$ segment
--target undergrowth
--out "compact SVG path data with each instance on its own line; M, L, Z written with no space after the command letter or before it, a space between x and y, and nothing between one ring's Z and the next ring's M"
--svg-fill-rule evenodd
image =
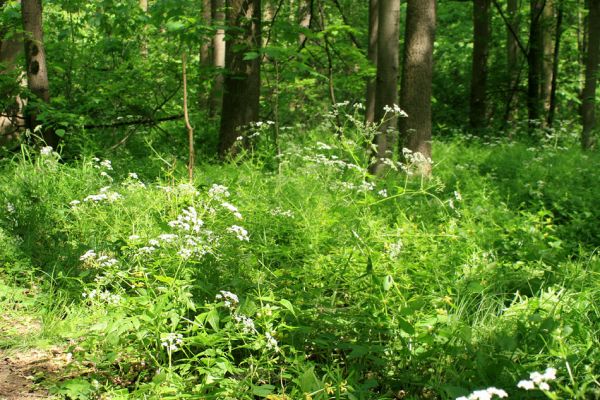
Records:
M486 387L501 387L512 398L598 398L600 294L598 245L600 241L600 156L567 147L530 148L520 143L453 140L434 143L434 177L427 181L411 175L410 154L402 162L387 160L387 173L375 180L366 171L363 132L347 127L341 139L329 136L325 127L292 138L292 130L279 139L285 145L278 156L272 145L261 142L230 164L198 164L193 183L184 180L183 164L173 156L152 148L146 162L133 161L125 148L106 154L82 154L79 159L62 162L60 154L23 147L21 155L0 161L0 276L0 299L5 310L20 302L2 295L20 288L36 288L37 297L30 306L42 316L46 336L63 345L72 356L68 378L51 384L53 392L66 398L339 399L457 398ZM548 375L533 375L530 384L518 382L549 367ZM555 379L542 380L556 372Z

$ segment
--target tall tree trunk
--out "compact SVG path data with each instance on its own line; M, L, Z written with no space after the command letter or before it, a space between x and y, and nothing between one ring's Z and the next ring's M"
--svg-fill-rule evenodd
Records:
M542 13L541 20L543 56L541 86L541 96L543 103L543 110L547 113L550 107L553 72L553 57L555 42L554 44L555 35L554 0L546 0L546 3Z
M541 79L543 55L543 41L541 25L541 18L545 0L530 0L530 25L529 40L528 63L528 113L531 127L536 126L531 123L539 120L541 116L541 110L542 106L541 97Z
M380 159L391 158L392 152L391 143L393 143L393 136L397 126L397 117L392 113L386 115L385 108L393 108L397 104L399 56L399 31L400 9L400 0L379 0L378 16L379 21L377 45L377 68L374 119L379 125L379 132L374 139L377 147L375 155L376 159L371 168L371 172L376 174L380 172L383 164Z
M219 141L219 154L223 157L235 153L236 149L234 145L242 129L259 118L260 76L261 57L257 54L249 59L245 59L248 52L259 52L261 45L261 11L260 0L227 0L227 24L231 29L228 35L226 54L226 69Z
M2 93L3 100L10 100L12 103L4 109L0 109L0 147L17 136L19 130L24 127L23 112L24 102L17 93L14 102L10 98L8 93ZM4 68L0 70L0 75L11 73L16 69L16 60L23 50L23 39L21 34L15 34L8 39L4 39L4 31L0 35L0 65ZM25 87L24 79L21 79L21 85ZM17 81L20 79L17 77Z
M225 32L223 26L225 22L224 0L212 0L211 5L212 17L213 23L217 28L213 38L213 57L212 66L218 70L212 84L209 106L209 116L215 116L221 106L223 94L223 85L224 81L223 70L225 67L225 55L226 51Z
M486 94L487 88L488 62L489 46L491 38L491 0L474 0L473 16L474 30L474 43L472 57L472 70L470 100L470 124L472 129L479 130L485 127L487 114Z
M302 32L310 28L312 16L313 0L300 0L298 6L298 23L301 30L298 37L298 45L303 46L306 40L306 33Z
M27 78L29 90L36 96L38 101L49 102L50 98L49 85L46 62L46 57L43 42L42 15L42 7L41 0L22 0L22 4L21 8L24 32L24 43L27 72ZM26 122L29 129L33 131L37 124L37 115L39 111L35 105L35 101L31 102L26 111ZM52 129L45 127L42 133L42 137L46 144L53 147L57 146L59 142L59 138Z
M519 0L508 0L507 9L507 23L511 26L507 26L507 44L506 48L507 52L507 75L508 79L507 92L508 96L507 101L507 109L506 116L508 120L512 120L513 110L512 104L515 102L513 98L519 75L519 46L514 34L519 32L520 19L519 14Z
M582 105L581 109L583 129L582 133L581 142L583 148L588 149L592 146L593 142L592 134L596 125L595 102L597 81L598 79L598 65L600 61L600 0L589 0L588 31L587 51L586 61L585 84L582 93Z
M555 31L555 38L553 56L553 66L551 87L550 96L550 106L548 111L547 124L550 127L554 126L553 125L556 107L556 95L558 80L559 60L562 29L562 24L564 12L564 5L563 0L558 0L558 4L557 17Z
M206 68L211 66L212 62L210 54L211 46L210 41L203 37L200 48L200 63L202 67ZM206 26L210 26L212 23L212 19L211 0L202 0L202 16L203 22Z
M367 56L370 63L377 68L378 46L379 7L379 0L369 0L369 22L368 39L369 39ZM367 83L365 121L371 123L375 121L375 103L376 83L376 79L370 79Z
M148 56L148 44L146 34L146 26L144 25L142 32L141 43L140 48L140 52L143 58L147 58ZM145 14L148 12L148 0L139 0L139 6L142 12Z
M424 176L429 176L431 172L431 135L432 131L431 112L431 105L433 57L433 47L435 35L436 15L436 0L408 0L407 9L404 56L401 90L401 108L407 113L409 117L400 119L400 129L408 149L415 153L419 153L426 159L418 162L418 172Z

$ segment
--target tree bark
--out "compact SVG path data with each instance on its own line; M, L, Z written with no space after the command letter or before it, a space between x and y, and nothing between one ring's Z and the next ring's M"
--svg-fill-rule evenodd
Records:
M211 47L211 43L203 37L200 48L200 62L201 66L206 68L211 66L212 62L210 54ZM203 22L206 26L210 26L212 23L212 19L211 0L202 0L202 16Z
M598 76L598 65L600 61L600 0L589 0L588 31L588 35L587 46L588 50L586 58L585 84L582 93L582 105L581 109L583 129L582 133L581 142L583 149L588 149L592 147L593 141L592 135L596 124L595 103L596 91Z
M553 67L550 97L550 104L548 112L547 123L549 127L553 126L556 107L556 94L558 82L559 59L562 30L562 25L564 10L564 5L562 0L559 0L557 14L557 18L555 30L555 36L553 58Z
M378 47L379 6L379 0L369 0L369 21L368 38L369 40L367 57L370 63L377 68ZM375 103L376 83L376 79L370 79L367 83L365 121L372 124L375 120Z
M236 150L235 142L241 130L259 119L260 81L260 54L253 54L251 58L245 56L250 52L259 53L261 45L261 13L260 0L227 0L227 24L230 30L228 37L226 52L226 69L219 141L219 155L223 157L235 154Z
M541 90L541 76L543 64L543 39L541 25L541 18L545 2L545 0L530 0L530 25L529 40L528 63L528 95L527 99L528 113L531 128L535 127L535 121L540 121L542 105Z
M542 42L543 53L541 87L541 96L543 103L543 110L547 113L550 108L553 73L553 59L555 34L554 13L554 0L547 0L541 16Z
M223 96L223 87L224 81L223 70L225 67L225 55L226 51L225 32L223 26L225 22L224 4L224 0L212 0L211 5L211 10L213 23L217 28L213 40L213 54L212 65L217 71L211 89L209 105L209 116L215 116L221 105Z
M431 119L431 104L433 59L433 47L435 35L436 15L436 0L408 0L407 9L404 56L401 90L401 108L407 113L409 117L400 119L400 130L405 140L405 147L415 153L419 153L426 159L417 164L418 172L423 176L431 175L431 145L432 124Z
M21 8L24 32L24 43L28 86L31 93L35 95L37 99L47 103L50 99L49 84L47 71L45 50L43 42L42 11L42 7L41 0L23 0ZM26 110L26 123L29 129L33 131L37 124L37 115L40 109L30 102ZM59 138L52 129L46 126L42 133L42 137L48 146L56 147L59 142Z
M146 34L146 26L144 26L142 30L142 35L141 39L140 52L143 58L146 59L148 56L148 44ZM148 0L139 0L139 6L142 12L145 14L148 12Z
M371 166L371 173L379 174L384 164L380 161L384 158L391 158L392 149L390 145L393 141L394 132L397 126L397 119L395 114L386 113L384 108L393 108L398 102L397 97L399 58L399 34L400 0L379 0L378 18L379 22L377 44L377 69L374 114L374 120L379 126L379 132L375 138L376 150L375 154L376 160Z
M491 0L474 0L473 16L474 32L474 43L472 57L472 70L470 100L470 125L473 130L480 130L485 127L487 115L487 104L486 100L489 46L491 39Z
M303 46L307 38L304 31L310 28L312 16L312 4L313 0L300 0L298 6L298 23L300 28L300 32L298 38L298 45Z

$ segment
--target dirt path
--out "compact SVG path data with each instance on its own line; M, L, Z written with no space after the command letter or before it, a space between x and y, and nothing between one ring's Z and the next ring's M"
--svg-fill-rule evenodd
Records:
M17 352L0 352L0 399L11 400L50 399L48 392L37 385L35 381L57 369L51 352L30 349Z

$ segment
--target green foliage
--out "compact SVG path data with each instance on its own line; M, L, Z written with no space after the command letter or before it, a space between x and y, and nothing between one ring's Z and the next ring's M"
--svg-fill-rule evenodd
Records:
M28 277L36 270L53 278L41 285L49 300L63 298L50 312L62 317L49 325L59 341L66 341L73 358L69 379L55 384L54 393L73 398L92 398L101 394L115 398L379 398L455 398L482 387L500 386L517 398L531 394L515 386L531 372L553 367L559 371L549 396L588 398L596 394L598 298L597 213L599 157L551 144L541 152L517 143L465 143L459 140L434 144L434 179L412 178L409 154L403 162L388 160L388 172L377 182L369 178L364 148L373 132L358 119L355 108L340 104L322 127L303 135L284 131L280 156L272 149L269 123L256 127L253 147L231 165L202 164L192 185L179 180L185 171L172 168L166 148L141 165L121 149L112 162L87 156L66 164L52 151L35 152L24 147L21 156L2 165L0 203L7 211L1 219L2 242L0 256L4 277ZM326 137L340 119L342 140Z

